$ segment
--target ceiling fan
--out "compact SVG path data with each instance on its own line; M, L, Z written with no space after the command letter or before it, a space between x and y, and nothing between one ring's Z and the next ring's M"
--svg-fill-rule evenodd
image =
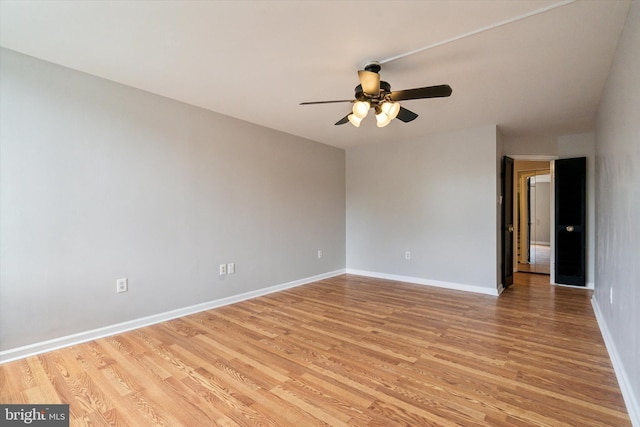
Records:
M380 63L374 61L366 64L363 70L358 71L360 83L355 89L355 100L340 100L305 102L299 105L321 104L347 102L353 103L352 112L334 124L340 125L350 122L358 128L361 122L367 115L370 109L374 109L376 115L377 127L385 127L396 117L403 122L409 122L417 118L417 114L401 106L398 101L451 96L452 90L449 85L439 85L396 91L391 91L391 87L388 82L380 80L379 72L381 68Z

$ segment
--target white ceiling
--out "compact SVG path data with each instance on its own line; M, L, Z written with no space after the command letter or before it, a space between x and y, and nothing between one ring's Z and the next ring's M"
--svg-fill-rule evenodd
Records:
M430 133L497 123L506 136L557 135L592 130L598 104L629 6L629 0L580 0L561 6L559 0L312 1L14 1L0 0L0 46L88 73L291 134L343 148L366 143L413 138ZM350 111L351 103L299 106L302 101L350 99L358 82L357 72L368 60L383 60L469 33L554 5L558 7L383 64L381 75L396 90L447 83L454 89L451 98L405 101L401 104L421 116L407 125L395 119L387 128L376 128L374 116L367 117L360 128L333 125Z

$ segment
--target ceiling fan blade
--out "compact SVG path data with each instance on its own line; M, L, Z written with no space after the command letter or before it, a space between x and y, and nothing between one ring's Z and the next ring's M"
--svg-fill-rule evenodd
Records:
M377 97L380 91L380 76L378 73L364 70L359 70L358 74L361 85L365 94L370 96Z
M402 101L407 100L428 98L443 97L447 97L451 95L452 91L451 87L448 85L439 85L433 86L390 92L389 96L392 101Z
M415 113L403 107L400 107L400 110L396 118L403 122L408 122L412 121L418 117L418 114Z
M349 99L351 100L337 100L321 101L303 102L298 105L306 105L321 104L336 103L353 102L353 100Z
M349 121L348 118L349 115L348 115L344 117L334 124L336 125L340 125L345 124Z

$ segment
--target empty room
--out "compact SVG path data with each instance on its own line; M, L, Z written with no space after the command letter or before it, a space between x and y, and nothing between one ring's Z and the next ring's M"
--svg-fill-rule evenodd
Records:
M635 0L288 1L0 0L0 425L97 426L640 426L640 107L640 2Z

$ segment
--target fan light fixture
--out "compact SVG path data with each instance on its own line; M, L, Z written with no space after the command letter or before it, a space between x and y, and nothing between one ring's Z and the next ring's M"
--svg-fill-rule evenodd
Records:
M359 127L362 120L367 116L368 112L371 107L370 101L358 101L354 103L352 110L354 112L348 116L348 120L356 127Z
M375 106L377 126L380 127L386 127L392 120L396 118L400 110L400 103L389 101L384 101L380 104ZM367 115L371 107L371 103L368 101L356 101L354 104L352 109L353 113L348 116L348 120L356 127L359 127L362 121Z
M387 114L379 110L376 114L377 127L384 127L388 125L391 121L391 120Z
M367 116L368 112L371 107L371 105L369 101L359 101L355 102L352 110L354 115L356 115L356 117L363 118Z
M348 117L349 123L350 121L352 125L356 127L359 127L362 120L362 118L357 117L353 114L350 114Z
M381 107L382 111L390 117L390 121L396 118L400 110L400 104L396 102L392 102L389 101L382 103Z
M376 108L376 118L378 127L384 127L388 125L398 114L400 110L400 105L396 102L385 101Z

